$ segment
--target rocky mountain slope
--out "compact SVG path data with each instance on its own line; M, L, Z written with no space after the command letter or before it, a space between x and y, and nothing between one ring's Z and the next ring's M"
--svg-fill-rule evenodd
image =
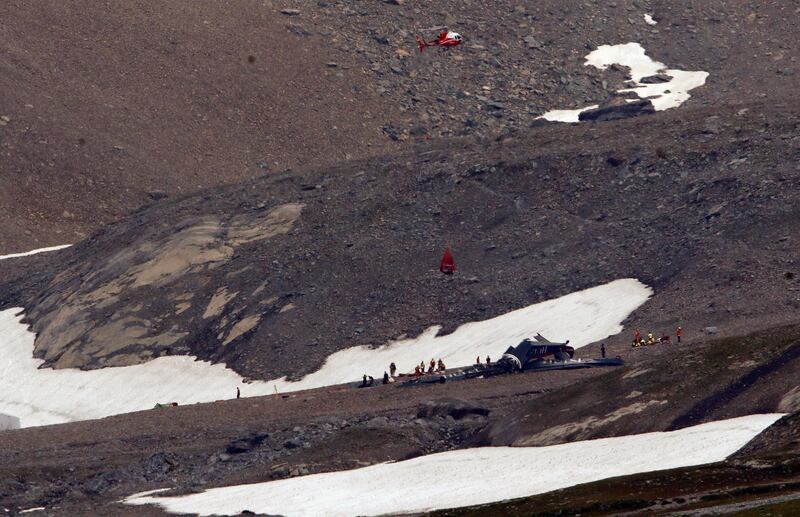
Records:
M335 167L266 175L254 181L152 204L69 249L53 254L51 265L3 288L5 305L23 304L38 336L36 354L57 367L94 367L135 363L164 354L193 354L228 364L248 377L267 378L308 373L319 367L328 354L352 345L383 343L400 335L415 335L431 324L443 324L445 333L463 322L484 319L537 302L622 277L635 277L654 288L657 295L633 316L633 324L669 333L680 323L694 336L712 324L727 332L793 321L800 306L794 236L800 223L794 200L800 173L794 165L800 151L792 107L757 104L745 108L687 109L623 121L576 126L550 125L520 132L495 142L460 140L430 146L414 154L348 163ZM460 271L450 279L436 271L443 247L452 246Z
M58 252L0 261L0 309L23 306L45 367L94 369L140 363L165 355L191 355L227 365L250 379L297 378L318 369L330 354L355 345L379 345L441 324L442 331L620 278L636 278L652 287L655 295L625 322L625 333L604 340L610 355L625 358L624 368L536 373L411 388L385 385L362 391L344 386L134 413L98 420L0 433L0 507L16 512L41 505L54 514L154 515L159 510L115 504L133 492L169 486L183 492L344 469L475 445L539 445L678 428L737 415L777 411L791 414L723 464L608 480L527 499L444 514L594 514L691 512L707 506L747 511L768 505L796 511L800 482L797 459L800 279L799 235L800 145L796 83L798 58L797 6L790 2L618 0L614 2L473 0L359 2L355 0L149 3L11 2L0 5L0 208L6 217L0 232L0 255L49 244L76 243ZM708 80L679 108L616 121L558 124L537 120L548 109L619 103L629 70L586 67L583 57L600 45L639 42L651 57L680 70L709 72ZM467 38L457 50L416 52L413 33L442 24L459 31ZM685 329L683 344L630 349L631 329L672 334L679 324ZM436 268L446 245L454 251L458 272L444 277ZM578 356L596 356L597 344L578 350Z
M792 413L800 410L797 381L800 370L800 329L796 325L777 328L746 336L704 342L699 340L680 345L666 345L649 349L629 351L623 355L633 365L522 404L506 418L492 424L483 435L482 443L496 445L537 446L610 436L678 429L697 424L750 414L775 412ZM558 400L570 400L568 412L553 412Z
M114 220L152 197L193 191L299 165L331 163L352 157L372 154L391 141L381 132L384 117L391 117L394 107L384 105L368 87L371 78L359 70L351 54L331 50L321 35L296 35L288 29L279 7L259 2L201 4L189 1L161 4L145 2L39 2L9 1L0 6L0 116L8 117L0 125L0 209L8 215L0 236L0 248L13 252L46 245L77 242L103 223Z
M692 342L675 347L690 364L682 368L672 355L654 347L640 351L650 357L627 353L630 364L616 371L588 370L530 373L412 388L381 386L367 390L334 388L139 412L96 420L0 433L0 499L13 510L41 506L57 516L102 510L117 515L164 515L155 508L132 508L115 503L132 493L167 486L177 488L174 494L352 468L475 445L485 432L537 409L551 408L540 421L563 422L566 414L577 420L604 419L608 408L668 398L670 403L617 415L622 425L597 426L593 434L565 432L545 443L565 442L583 437L669 429L675 415L751 376L751 382L741 385L740 397L722 398L709 420L757 411L793 411L791 391L772 397L797 377L797 359L785 370L764 370L761 365L773 363L768 352L798 349L797 327L730 339ZM781 497L798 497L797 411L780 421L724 463L602 481L536 497L475 508L440 512L447 515L524 515L540 511L605 515L651 507L674 511L746 501L750 505L768 504ZM644 394L629 399L615 391L620 377ZM732 354L731 370L713 359ZM586 404L584 393L594 393L595 405ZM690 378L683 380L685 372L696 370ZM659 369L659 384L652 379ZM756 363L744 366L742 359Z
M8 221L0 231L0 247L9 252L78 241L105 222L112 221L154 196L183 193L301 165L329 165L345 159L406 150L416 142L447 135L492 134L527 126L546 109L578 107L606 100L624 82L624 70L601 71L584 65L583 56L600 45L637 41L656 59L671 67L710 72L709 87L693 91L692 105L711 106L766 100L779 102L793 91L797 70L796 6L792 2L749 3L697 0L682 3L642 0L525 3L512 0L386 3L343 0L308 2L275 0L204 4L182 1L156 5L146 2L112 2L102 8L91 2L24 2L12 0L0 6L0 200ZM455 51L417 53L412 35L444 24L462 32L466 43ZM658 25L648 25L643 15L650 13Z

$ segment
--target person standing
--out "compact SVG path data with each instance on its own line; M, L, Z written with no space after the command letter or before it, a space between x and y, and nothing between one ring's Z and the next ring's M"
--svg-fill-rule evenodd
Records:
M395 377L396 375L396 366L394 362L393 361L390 365L389 369L389 373L391 377Z
M606 358L606 347L604 343L602 343L601 346L600 350L601 352L601 356L602 358Z
M239 399L240 399L240 389L237 385L236 392L236 398Z
M676 330L677 343L679 344L681 343L681 339L683 334L683 330L681 326L678 326Z

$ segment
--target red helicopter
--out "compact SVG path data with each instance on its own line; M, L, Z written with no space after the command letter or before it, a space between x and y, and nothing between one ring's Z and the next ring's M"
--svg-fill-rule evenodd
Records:
M463 38L459 33L443 28L437 39L426 42L420 35L415 36L421 53L427 47L439 46L445 48L454 47L460 45L462 42Z

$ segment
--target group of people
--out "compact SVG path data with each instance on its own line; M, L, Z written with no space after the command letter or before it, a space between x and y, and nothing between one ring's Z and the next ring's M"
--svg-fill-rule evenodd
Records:
M634 333L632 345L633 348L658 344L672 344L671 336L668 334L663 334L658 340L652 332L648 332L645 339L642 335L638 327ZM682 339L683 333L682 327L678 326L675 332L677 343L680 344Z
M490 356L487 355L485 359L485 363L487 366L491 366L491 360ZM480 365L481 363L481 357L479 356L477 356L476 361L476 365Z
M415 378L425 374L432 374L435 372L442 372L446 370L446 367L441 358L439 358L438 363L435 359L431 358L428 364L427 371L426 370L425 362L421 360L420 364L415 366L414 374ZM393 362L390 366L390 371L397 371ZM394 377L394 374L391 375Z
M415 366L413 377L419 377L428 374L432 374L436 372L443 372L447 369L441 357L437 362L435 359L431 358L426 368L425 362L421 360L420 364ZM389 371L384 371L382 380L382 384L389 384L395 382L395 378L397 377L397 366L393 361L389 367ZM362 381L362 383L358 386L362 388L372 387L374 384L374 377L364 374Z

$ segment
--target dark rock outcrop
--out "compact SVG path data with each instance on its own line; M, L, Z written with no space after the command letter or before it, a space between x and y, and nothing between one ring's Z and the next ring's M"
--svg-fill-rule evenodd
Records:
M607 121L635 117L642 115L655 113L655 109L651 101L647 99L641 99L630 102L626 102L622 101L609 104L593 109L583 111L579 116L579 121Z
M260 445L270 436L266 433L259 433L255 432L237 439L229 443L226 448L226 453L231 454L239 454L248 452Z
M461 399L449 398L427 401L418 410L417 417L427 419L444 416L449 416L456 420L459 420L469 415L486 416L490 413L489 409Z
M657 74L650 76L644 77L639 80L640 83L645 84L654 84L670 82L673 77L666 74L660 73L662 74Z

